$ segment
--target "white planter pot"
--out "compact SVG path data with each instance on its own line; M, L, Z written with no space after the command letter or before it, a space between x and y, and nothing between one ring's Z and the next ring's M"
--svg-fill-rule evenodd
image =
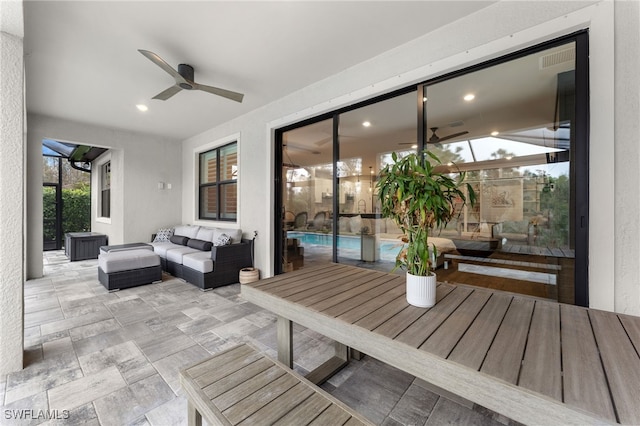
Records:
M434 306L436 302L436 273L430 272L429 276L416 276L409 273L406 274L406 294L407 302L411 305L424 308L428 308Z

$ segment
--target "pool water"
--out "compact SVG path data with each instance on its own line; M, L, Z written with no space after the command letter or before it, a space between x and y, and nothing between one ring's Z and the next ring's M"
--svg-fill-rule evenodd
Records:
M299 239L301 245L316 245L330 247L332 246L332 234L328 234L288 231L287 238ZM348 251L353 251L353 256L360 257L361 243L359 236L338 235L337 240L337 244L338 250L341 255L345 255ZM400 249L400 242L386 241L378 241L378 246L380 250L380 259L387 261L394 261Z

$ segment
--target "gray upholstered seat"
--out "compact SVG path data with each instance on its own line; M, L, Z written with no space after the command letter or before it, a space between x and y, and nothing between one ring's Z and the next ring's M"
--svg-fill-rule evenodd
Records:
M144 268L156 266L160 266L160 261L159 256L149 249L141 248L137 249L122 251L116 251L100 254L98 260L99 267L106 273L110 273Z

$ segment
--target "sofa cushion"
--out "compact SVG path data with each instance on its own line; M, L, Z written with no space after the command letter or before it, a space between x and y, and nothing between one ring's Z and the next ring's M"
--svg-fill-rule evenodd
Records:
M160 260L158 255L151 251L146 249L135 249L137 250L119 251L111 252L107 253L103 253L98 256L98 263L103 272L108 273L133 270L151 267L160 265Z
M179 235L174 235L169 238L171 243L184 246L187 245L187 244L190 239L190 238L185 236Z
M386 219L382 218L372 219L373 227L375 230L375 234L385 233L387 232L386 227Z
M166 259L177 264L182 264L184 254L195 253L200 252L200 250L194 248L188 247L180 247L173 249L167 250L166 255ZM203 252L209 254L210 256L210 252Z
M231 238L231 243L240 243L242 238L242 229L220 228L214 228L214 235L212 240L213 242L217 241L221 234L225 234Z
M211 258L211 252L197 252L183 255L182 261L183 267L187 267L196 271L203 273L208 273L213 271L213 261Z
M362 226L362 217L359 215L350 218L350 229L351 233L359 234L361 230Z
M213 236L214 238L214 229L212 228L200 227L195 237L193 238L204 241L212 242L214 241Z
M188 247L194 248L203 251L210 251L213 244L211 241L206 241L193 238L195 239L190 239L187 244Z
M164 228L158 230L154 239L153 242L167 242L169 241L171 236L173 236L174 232L174 228Z
M189 238L196 238L198 232L201 226L181 225L180 226L176 226L174 230L174 235L178 235L185 236Z
M177 245L170 242L161 242L157 243L153 242L151 244L155 253L164 258L166 258L166 252L171 249L182 247L181 245Z
M344 217L344 216L339 218L338 227L339 233L343 234L346 233L350 233L350 218L348 217Z

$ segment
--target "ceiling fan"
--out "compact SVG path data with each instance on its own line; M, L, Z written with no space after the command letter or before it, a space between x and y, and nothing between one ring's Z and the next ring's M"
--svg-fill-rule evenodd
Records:
M211 86L199 84L194 82L194 70L192 66L185 64L178 65L178 72L173 68L158 55L150 51L139 49L138 51L170 75L175 79L175 84L152 98L154 99L166 100L173 96L182 90L200 90L233 100L237 102L242 102L244 95L239 93Z
M456 133L445 136L441 137L435 134L438 129L438 127L431 127L430 129L432 132L432 136L428 139L427 143L429 143L433 144L441 142L461 136L470 133L467 131L458 132Z
M432 135L427 141L428 144L435 144L451 139L470 133L467 131L463 131L451 134L446 136L440 137L436 134L438 127L431 127ZM417 142L403 142L399 145L415 145Z

